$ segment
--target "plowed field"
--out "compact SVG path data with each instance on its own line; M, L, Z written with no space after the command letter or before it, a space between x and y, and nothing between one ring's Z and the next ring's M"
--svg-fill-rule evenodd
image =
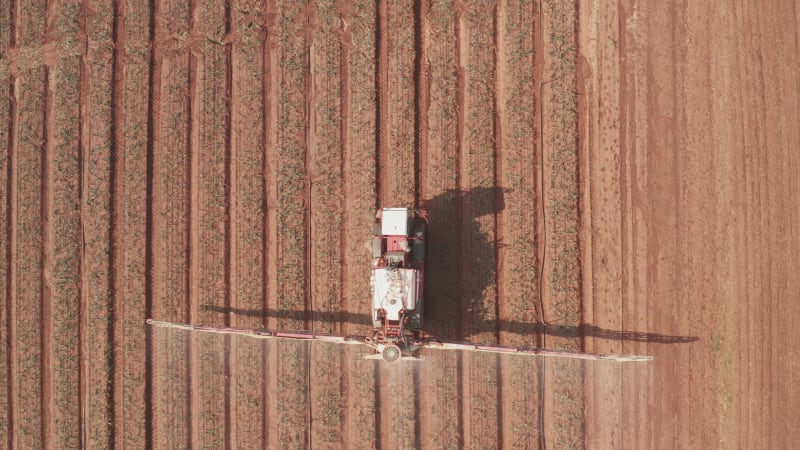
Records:
M0 445L11 448L779 448L800 440L791 418L800 405L800 333L791 321L799 316L800 140L799 10L792 3L532 0L161 0L154 2L12 0L0 3L0 76L8 92L0 107L0 293ZM207 325L365 335L370 333L368 239L380 206L424 207L430 221L426 267L426 329L441 340L654 355L655 362L638 366L428 350L421 362L393 365L363 359L363 347L147 329L146 319Z

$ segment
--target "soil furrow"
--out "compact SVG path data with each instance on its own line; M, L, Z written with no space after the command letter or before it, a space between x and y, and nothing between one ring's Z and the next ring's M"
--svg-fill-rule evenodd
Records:
M80 284L81 244L82 239L80 210L81 190L80 80L81 74L81 58L76 47L81 33L78 20L80 5L76 3L61 3L52 8L46 39L55 42L56 55L53 61L45 61L51 65L48 78L49 90L46 162L47 211L45 292L49 292L49 307L44 310L49 319L45 325L46 354L48 370L45 389L49 421L46 425L48 446L77 448L81 443L80 350L80 308L81 288Z
M376 101L375 108L377 113L376 120L376 136L375 157L376 209L389 204L390 187L385 179L389 177L390 169L390 158L391 146L389 138L390 127L388 119L389 112L388 79L389 70L388 66L389 50L388 30L389 24L389 1L376 1L375 54L375 77Z
M426 163L428 159L428 115L430 104L430 99L429 60L427 52L428 23L430 5L426 2L415 2L414 7L414 86L415 90L414 141L414 208L420 208L426 198L426 189L428 185L428 172Z
M118 36L118 53L117 110L115 136L118 151L114 155L114 191L117 198L113 233L115 305L115 358L115 418L118 424L115 437L118 446L146 446L147 417L146 380L146 320L149 316L146 288L147 283L146 260L148 207L147 202L148 139L149 87L149 39L150 9L145 5L125 4L121 13L123 19Z
M266 12L264 3L256 3L250 11L245 2L235 2L232 9L233 46L231 60L231 76L233 80L231 106L231 195L230 199L231 217L231 231L230 304L232 310L246 312L246 314L231 314L231 326L259 329L266 327L266 317L263 313L266 306L265 289L265 212L263 208L265 201L264 151L266 140L263 124L265 120L263 79L265 75L264 57L266 28L265 17ZM264 448L266 444L264 411L266 382L263 376L265 356L262 343L235 338L231 343L230 364L232 387L230 396L231 446L235 448Z

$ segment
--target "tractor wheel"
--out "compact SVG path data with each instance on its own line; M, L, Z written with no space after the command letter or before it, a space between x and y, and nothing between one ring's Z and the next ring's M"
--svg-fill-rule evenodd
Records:
M373 258L381 258L383 255L383 239L379 237L374 237L381 234L381 224L376 224L374 228L373 236L372 241L372 248Z
M413 234L415 239L412 242L412 257L417 260L425 260L426 240L426 228L425 223L420 221L416 223L413 230Z
M400 348L395 345L387 345L381 353L383 360L389 363L395 362L399 360L402 354Z

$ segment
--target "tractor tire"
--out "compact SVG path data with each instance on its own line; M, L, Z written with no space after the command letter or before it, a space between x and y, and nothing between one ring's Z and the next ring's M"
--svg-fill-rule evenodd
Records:
M415 239L412 242L412 257L417 260L421 261L425 259L426 241L426 226L424 222L420 221L415 224L413 231L413 235Z
M376 224L374 228L373 236L372 241L372 248L373 258L381 258L383 255L383 239L375 236L381 234L381 224Z

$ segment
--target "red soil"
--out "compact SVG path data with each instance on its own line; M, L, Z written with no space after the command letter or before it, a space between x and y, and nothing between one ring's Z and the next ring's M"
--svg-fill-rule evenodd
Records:
M0 441L10 447L418 448L491 447L692 448L785 447L799 438L788 416L798 406L796 332L789 321L798 314L797 240L798 144L797 12L783 4L716 8L702 2L606 1L529 0L400 2L356 0L275 1L259 0L209 1L157 2L153 11L140 2L60 2L48 7L23 2L0 11L0 71L11 99L1 107L0 206L0 379ZM362 335L370 332L368 240L377 206L412 205L428 210L430 224L426 268L426 329L439 339L656 355L650 365L628 366L426 350L421 361L391 366L362 358L363 347L202 335L171 329L146 330L145 319Z
M587 445L596 448L781 448L794 446L799 433L791 418L800 398L797 387L798 331L790 322L798 314L797 237L798 155L798 84L796 43L799 17L791 2L766 4L636 1L593 1L581 6L580 26L582 171L584 220L584 320L604 328L647 331L696 338L691 343L616 341L586 337L587 350L651 353L656 359L647 369L595 367L587 375Z

